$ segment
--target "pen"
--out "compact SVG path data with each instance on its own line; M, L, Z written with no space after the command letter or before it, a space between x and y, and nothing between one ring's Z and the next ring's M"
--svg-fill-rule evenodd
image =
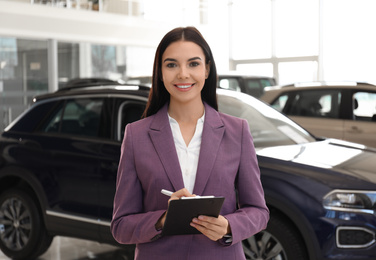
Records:
M174 193L173 192L163 189L162 188L161 193L165 195L170 196Z
M193 197L182 197L179 199L191 199L206 198L213 198L216 196L201 196L197 195ZM161 191L162 194L172 197L170 196L174 193L173 192L163 189Z

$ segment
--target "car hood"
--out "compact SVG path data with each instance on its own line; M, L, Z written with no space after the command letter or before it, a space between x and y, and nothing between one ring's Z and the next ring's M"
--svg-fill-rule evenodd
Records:
M261 148L257 149L257 153L260 165L260 167L273 168L293 174L308 177L333 188L344 188L365 189L367 188L376 189L376 149L370 148L357 144L335 139L326 139L326 140L303 144L296 145Z

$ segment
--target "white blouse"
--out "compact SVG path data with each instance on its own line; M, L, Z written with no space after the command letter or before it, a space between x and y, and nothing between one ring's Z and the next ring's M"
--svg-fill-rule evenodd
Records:
M191 140L188 146L186 145L182 135L180 129L178 122L174 119L168 115L170 124L179 161L183 178L185 188L191 193L193 193L197 170L199 156L200 152L201 140L204 122L205 112L202 117L198 119L194 135Z

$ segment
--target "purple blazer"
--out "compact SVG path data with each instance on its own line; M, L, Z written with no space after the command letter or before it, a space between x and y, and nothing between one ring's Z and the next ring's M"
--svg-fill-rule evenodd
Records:
M184 187L182 175L167 114L167 104L157 114L127 125L121 151L121 156L118 171L111 232L117 241L124 244L136 244L135 259L142 260L190 259L195 260L205 259L226 260L245 259L242 247L241 241L253 235L266 228L269 217L269 212L265 202L256 155L247 121L218 112L205 103L205 118L196 179L193 194L206 195L224 196L225 200L220 214L227 218L232 230L232 243L226 245L221 241L212 241L203 235L192 235L160 236L161 232L155 229L155 224L166 210L169 198L161 193L161 189L176 191ZM237 209L236 188L238 192L239 198Z

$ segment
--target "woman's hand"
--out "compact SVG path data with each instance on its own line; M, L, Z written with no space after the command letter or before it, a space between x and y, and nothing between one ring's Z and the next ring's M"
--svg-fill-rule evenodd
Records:
M168 202L168 204L169 204L171 200L176 200L181 198L182 197L193 197L196 195L192 195L186 188L183 188L173 193L170 198ZM167 213L167 210L159 219L155 225L155 227L157 230L161 230L163 228Z
M186 188L182 188L184 189L181 189L177 191L172 194L170 200L169 198L169 203L172 200L180 199L182 197L193 197L196 195L192 195Z
M191 223L191 226L196 228L199 231L210 239L214 241L221 239L224 235L229 234L231 233L231 229L227 219L221 215L220 214L218 218L206 216L199 216L198 218L194 218Z

